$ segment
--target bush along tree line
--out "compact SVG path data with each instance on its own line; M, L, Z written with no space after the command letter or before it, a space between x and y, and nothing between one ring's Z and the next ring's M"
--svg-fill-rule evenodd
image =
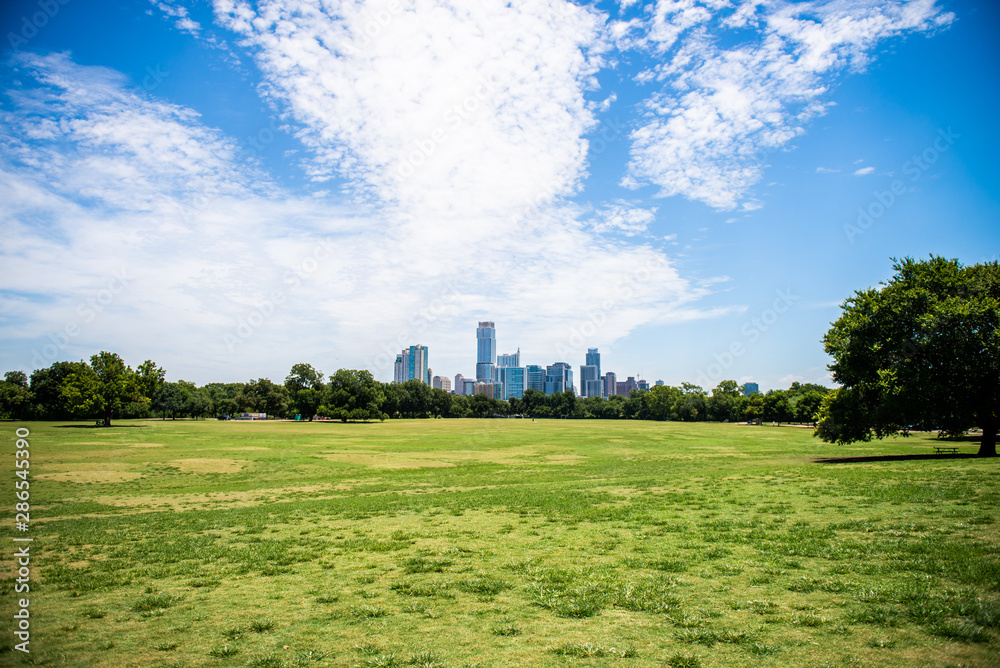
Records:
M521 415L526 417L697 421L812 422L828 389L819 385L794 383L789 389L745 396L735 380L724 380L709 393L687 382L680 387L656 386L647 391L632 390L630 396L580 398L571 391L549 395L531 389L524 392L523 397L504 401L481 395L457 396L415 380L398 384L377 382L369 371L341 369L328 378L308 363L294 364L282 385L263 378L241 383L209 383L200 387L189 381L165 382L165 371L148 360L133 370L116 353L102 352L87 362L59 362L26 376L23 372L8 372L0 383L0 417L24 420L60 420L94 418L109 426L114 419L158 417L165 419L237 416L243 413L264 413L273 418L331 419L343 421L368 421L398 418L453 418Z

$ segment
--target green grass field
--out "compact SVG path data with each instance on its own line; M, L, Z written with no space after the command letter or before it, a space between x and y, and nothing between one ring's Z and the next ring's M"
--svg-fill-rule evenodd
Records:
M1000 666L1000 545L997 461L955 457L819 464L818 457L930 454L932 439L916 437L848 447L825 445L797 427L602 421L426 420L360 424L319 423L123 422L109 429L30 422L32 574L30 656L12 650L14 505L14 423L1 425L8 432L2 488L4 508L2 665L122 666L673 666L880 666ZM962 443L959 451L975 453L976 443Z

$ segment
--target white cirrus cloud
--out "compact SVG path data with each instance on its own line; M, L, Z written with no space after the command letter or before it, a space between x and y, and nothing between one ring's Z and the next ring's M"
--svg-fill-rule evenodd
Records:
M646 232L650 224L655 221L657 208L655 207L648 209L632 205L622 199L601 207L596 213L597 218L591 225L594 230L599 233L616 232L622 233L629 237Z
M833 0L829 2L794 2L745 0L736 4L713 0L660 0L648 10L642 37L633 37L631 45L664 55L660 65L639 75L639 81L661 86L644 104L647 118L632 132L631 160L622 185L635 188L648 183L659 187L659 196L681 195L726 211L744 205L748 190L760 180L769 154L784 149L829 105L828 92L841 70L864 68L874 47L883 40L909 31L928 31L951 23L954 15L942 11L933 0ZM729 38L726 27L740 30Z
M875 168L871 166L867 166L856 170L854 173L855 176L860 176L869 175L875 172Z

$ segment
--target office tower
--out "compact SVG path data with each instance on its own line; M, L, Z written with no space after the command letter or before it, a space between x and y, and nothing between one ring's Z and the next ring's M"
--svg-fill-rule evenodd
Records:
M497 359L496 364L498 368L511 367L520 367L520 351L518 347L517 353L511 354L503 354L497 355Z
M616 393L623 396L629 396L632 389L638 389L638 384L633 376L629 376L625 382L616 382Z
M645 380L641 379L638 382L638 389L642 391L648 391L650 387L649 382Z
M516 366L500 366L497 370L499 377L499 382L502 388L502 399L507 400L513 397L522 398L525 387L525 381L526 371L524 367Z
M545 386L546 372L544 368L538 365L527 365L525 368L525 389L534 390L545 393Z
M465 396L472 396L475 392L475 387L477 383L475 379L469 378L462 378L462 394Z
M608 372L603 376L604 384L604 397L609 398L617 394L616 381L616 374L613 372Z
M495 379L496 353L496 337L495 326L492 321L481 321L477 329L477 350L476 381L480 383L492 383Z
M461 373L455 375L454 382L454 394L464 395L464 387L463 383L464 377Z
M401 354L397 354L394 366L394 371L393 382L397 383L401 383L407 380L407 372L409 361L409 351L405 348Z
M601 396L602 392L599 376L598 367L592 364L580 365L581 397ZM590 358L590 354L588 354L588 359Z
M447 392L451 392L451 380L447 377L438 376L434 376L432 386L434 388L441 389Z
M570 365L564 362L558 362L554 364L546 367L545 392L546 395L554 394L562 392L566 390L574 390L573 383L572 370Z
M588 349L585 364L587 365L592 365L596 367L596 378L600 379L601 375L601 358L597 348Z
M415 379L430 385L431 379L428 366L428 347L418 344L405 349L396 356L394 367L394 382L404 382L408 380Z
M743 392L745 396L749 396L756 393L759 393L759 384L755 382L748 382L743 384Z
M662 380L656 380L655 382L655 386L662 386L664 385L664 381Z

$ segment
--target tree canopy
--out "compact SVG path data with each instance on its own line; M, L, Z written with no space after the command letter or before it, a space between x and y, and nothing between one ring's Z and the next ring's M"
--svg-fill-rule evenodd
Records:
M823 400L817 434L827 441L845 443L881 438L918 427L938 430L945 435L957 435L976 427L982 428L979 456L995 456L1000 402L1000 264L993 262L965 267L957 261L932 256L927 260L894 260L895 275L880 288L859 291L845 301L842 314L823 339L826 350L835 360L830 366L834 379L843 386Z

